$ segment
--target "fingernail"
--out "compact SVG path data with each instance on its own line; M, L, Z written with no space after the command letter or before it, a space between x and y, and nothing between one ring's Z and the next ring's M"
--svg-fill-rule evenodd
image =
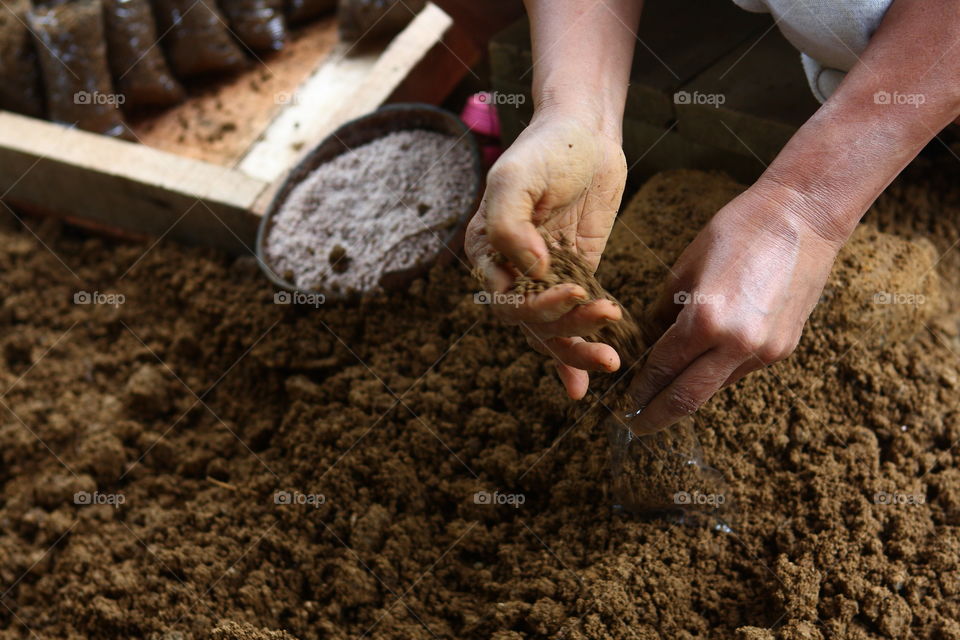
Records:
M577 285L569 285L567 289L568 293L576 300L583 301L587 299L587 294L585 290L581 287Z

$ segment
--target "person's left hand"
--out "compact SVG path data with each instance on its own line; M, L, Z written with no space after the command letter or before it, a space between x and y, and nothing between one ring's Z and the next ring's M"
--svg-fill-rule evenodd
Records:
M653 314L662 326L670 325L651 350L641 370L631 382L630 397L636 409L643 409L629 423L635 434L656 433L695 411L717 391L755 370L787 357L797 345L804 325L820 295L842 241L816 230L819 214L809 211L792 193L777 197L761 195L751 188L721 209L680 256Z

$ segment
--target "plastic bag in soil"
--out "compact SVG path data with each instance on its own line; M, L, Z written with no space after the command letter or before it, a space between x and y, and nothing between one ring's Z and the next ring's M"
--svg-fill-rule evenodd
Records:
M373 42L391 37L401 31L425 5L425 0L338 0L338 31L341 39L350 42L362 40Z
M720 516L728 501L722 474L705 464L692 416L656 434L638 436L630 430L631 422L638 412L629 394L612 389L614 404L605 421L609 439L613 488L617 506L642 515L675 511L691 516L688 521L697 524L708 521L699 517L705 514ZM639 371L648 353L647 345L654 343L657 332L648 322L637 322L625 307L599 284L592 269L567 243L557 244L542 230L550 254L550 273L538 280L521 274L515 276L511 291L523 295L542 292L554 285L568 282L583 286L590 300L607 299L618 305L622 312L622 320L604 327L594 336L586 336L586 340L611 345L620 356L621 364L614 385L624 384L631 371ZM493 260L505 268L512 268L501 254L493 254Z
M637 436L628 428L630 414L614 414L608 418L607 427L610 440L613 493L617 504L629 511L641 514L675 511L700 516L725 514L729 505L725 482L722 474L704 463L702 450L696 433L694 420L691 416L669 428L655 434Z
M331 12L336 8L337 4L336 0L287 0L286 5L286 16L289 23L294 24L301 23L315 18L327 13Z
M164 106L176 103L184 97L183 89L170 72L160 48L156 46L157 32L149 0L103 0L104 18L109 60L117 91L125 97L124 108L145 105Z
M30 5L28 0L17 0L0 5L0 108L35 117L44 117L43 93L39 65L31 36L26 24Z
M246 47L254 51L272 51L281 49L287 36L282 9L282 0L221 0L220 5L229 22L232 31Z
M45 7L34 7L28 15L30 28L40 43L36 48L40 60L49 116L52 120L102 134L127 137L129 133L119 108L124 100L114 90L107 60L103 26L102 4L100 0L73 0L66 3Z
M248 60L233 39L219 10L212 0L197 1L193 0L152 0L158 28L164 34L163 38L174 73L181 78L207 73L239 70L247 66Z

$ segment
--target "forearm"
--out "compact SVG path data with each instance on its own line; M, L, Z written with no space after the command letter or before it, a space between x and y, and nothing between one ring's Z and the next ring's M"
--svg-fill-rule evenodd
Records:
M797 133L755 185L756 191L780 200L804 217L816 232L837 243L845 242L866 210L893 179L937 133L960 115L960 6L953 0L897 0L888 12L857 65L849 73L837 91Z
M641 0L610 0L598 3L586 3L573 0L526 0L525 4L530 15L533 59L533 92L536 114L560 111L588 120L588 124L619 140L621 135L623 114L638 23L642 4Z

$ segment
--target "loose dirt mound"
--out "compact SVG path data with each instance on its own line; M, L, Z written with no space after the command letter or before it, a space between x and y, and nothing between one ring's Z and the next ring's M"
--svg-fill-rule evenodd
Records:
M707 463L723 471L737 515L732 533L656 520L643 522L613 509L609 489L607 437L597 425L596 395L578 404L566 401L552 367L474 302L467 269L437 268L408 292L354 307L276 305L252 261L173 246L119 246L65 234L51 227L0 230L0 457L0 623L7 637L116 637L241 639L400 638L858 638L887 637L960 638L960 453L956 251L936 261L959 238L960 194L932 190L927 179L895 186L871 214L884 234L865 227L837 265L826 302L815 313L795 356L719 394L696 419ZM708 217L741 188L723 177L679 171L650 180L621 217L599 280L639 318L668 265ZM873 302L876 293L914 294L914 304ZM78 291L97 304L73 304Z

